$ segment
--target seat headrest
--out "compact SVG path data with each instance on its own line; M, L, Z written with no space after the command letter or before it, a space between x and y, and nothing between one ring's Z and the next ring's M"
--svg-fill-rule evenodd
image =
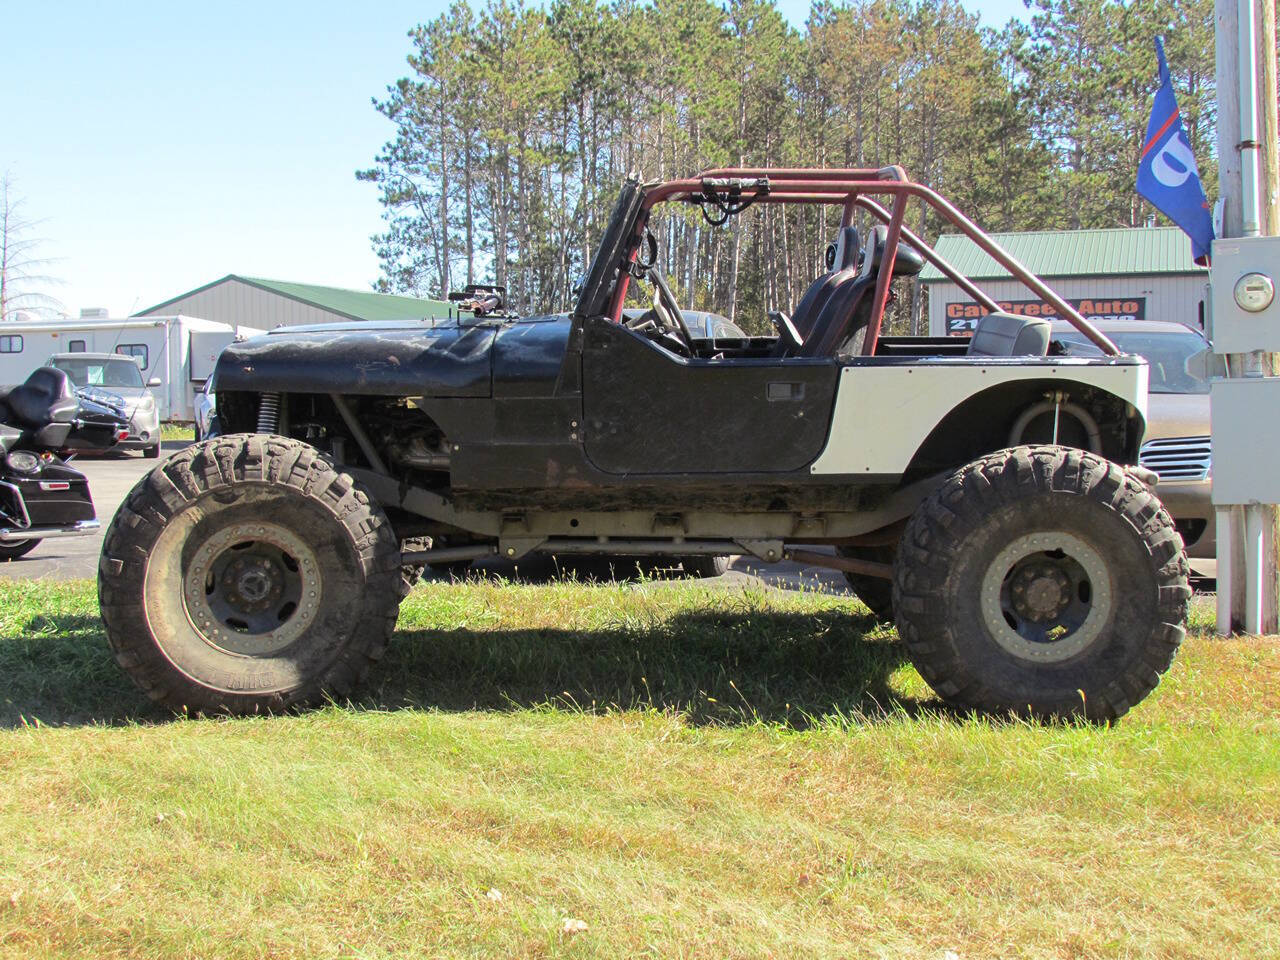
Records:
M75 395L74 387L67 373L55 367L43 366L35 369L25 381L24 386L43 395L48 397L50 401L69 398Z
M835 244L833 271L848 269L857 266L861 251L859 236L856 226L849 226L840 228Z
M31 373L25 382L10 391L5 399L8 410L6 418L10 425L25 429L39 429L58 418L71 419L78 404L72 383L64 371L49 367L40 367Z
M895 255L893 276L914 276L923 269L925 261L919 251L911 245L900 241ZM877 271L881 263L887 243L888 227L882 224L874 227L871 234L870 243L871 260L868 266L871 271Z
M1050 321L1039 318L1032 318L999 312L992 312L978 320L966 353L971 356L1009 357L1016 356L1046 356L1049 344L1051 327Z

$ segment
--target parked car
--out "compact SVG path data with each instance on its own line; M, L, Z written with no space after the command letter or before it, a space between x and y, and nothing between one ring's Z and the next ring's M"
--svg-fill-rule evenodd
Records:
M65 372L82 397L123 410L128 422L128 436L118 445L124 449L140 449L145 457L158 458L160 451L160 423L156 400L151 388L161 385L159 378L143 381L139 362L133 357L120 354L78 352L53 354L45 365Z
M1213 367L1211 346L1201 333L1179 322L1147 321L1099 321L1094 324L1123 350L1146 358L1150 368L1147 428L1140 452L1140 465L1155 471L1160 478L1157 493L1173 517L1191 559L1212 559L1216 557L1215 513L1211 500L1210 421L1209 384L1205 373ZM1052 341L1062 353L1079 356L1100 356L1100 350L1064 321L1053 324Z
M216 395L211 386L211 381L207 381L195 391L194 404L194 439L198 442L209 434L212 421L216 413Z

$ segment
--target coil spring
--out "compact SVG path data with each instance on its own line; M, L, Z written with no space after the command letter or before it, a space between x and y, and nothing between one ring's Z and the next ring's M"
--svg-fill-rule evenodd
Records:
M280 397L279 393L265 393L260 395L260 399L257 426L256 432L262 434L274 434L278 432Z

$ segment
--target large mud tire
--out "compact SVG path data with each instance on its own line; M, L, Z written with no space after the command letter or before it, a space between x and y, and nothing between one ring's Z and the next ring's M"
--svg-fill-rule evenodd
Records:
M400 548L383 511L358 486L305 443L276 436L232 435L190 446L156 467L134 487L107 529L99 569L99 598L108 638L117 660L150 698L178 712L244 714L279 711L348 695L382 654L394 628L401 591Z
M1183 639L1190 594L1188 561L1170 516L1150 489L1112 463L1091 453L1054 445L1006 449L970 464L951 476L911 519L900 542L893 597L899 633L916 668L939 695L955 706L987 712L1107 721L1120 717L1154 690Z

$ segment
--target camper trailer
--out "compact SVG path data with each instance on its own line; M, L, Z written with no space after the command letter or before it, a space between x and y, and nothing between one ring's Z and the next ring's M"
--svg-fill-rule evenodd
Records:
M261 330L179 315L140 318L114 319L100 317L7 323L0 327L0 385L18 384L52 355L79 352L118 353L136 358L144 380L158 379L161 383L153 389L162 421L193 423L195 394L212 372L220 351L234 340L260 334Z

